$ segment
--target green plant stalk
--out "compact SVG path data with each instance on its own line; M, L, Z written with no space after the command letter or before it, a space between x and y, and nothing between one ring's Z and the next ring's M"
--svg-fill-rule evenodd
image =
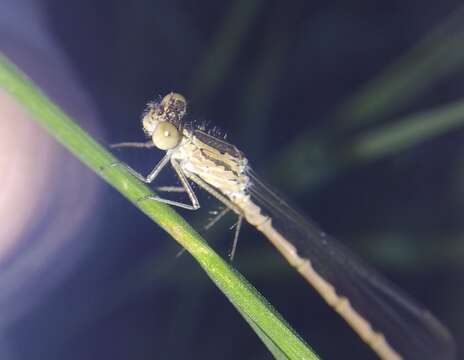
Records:
M273 342L288 359L318 359L317 355L309 347L257 291L234 269L211 249L193 228L169 206L155 201L149 201L137 202L137 200L153 193L146 185L134 177L123 167L110 165L118 161L113 155L100 145L75 123L12 64L0 53L0 86L4 89L33 115L33 118L59 142L142 211L151 219L158 224L191 254L214 282L240 312L247 316L246 320L251 321Z
M351 137L346 143L336 144L336 150L332 151L333 141L323 140L328 136L315 132L312 141L306 140L312 147L303 142L296 142L289 151L283 151L272 173L277 177L282 173L280 169L285 165L287 173L299 174L289 178L293 182L286 185L294 189L315 187L328 177L332 177L346 169L397 154L424 142L464 126L464 99L460 100L434 109L412 114L373 129ZM297 164L310 164L303 168Z
M334 117L339 127L350 129L376 121L380 117L390 116L396 111L427 90L435 82L444 77L462 70L464 63L464 53L462 49L464 30L462 20L464 13L464 6L460 6L454 11L441 23L428 33L409 50L384 69L338 108Z
M391 155L412 147L428 139L436 137L454 129L464 126L464 99L435 109L414 114L404 118L399 121L385 125L364 133L352 140L349 145L345 147L344 156L358 162L371 161Z
M252 328L274 357L277 360L286 360L287 356L281 350L266 334L266 333L261 330L252 319L251 319L244 313L237 308L237 309L241 314L243 317Z
M228 69L236 58L240 46L243 42L247 32L253 23L259 11L262 0L240 0L232 3L231 7L227 13L227 16L222 23L220 28L216 30L216 35L209 47L205 52L205 56L196 68L191 82L192 87L189 95L195 103L202 102L211 95L221 82L226 75Z
M304 187L306 191L316 188L323 182L348 168L361 165L366 160L372 160L396 153L443 133L448 123L452 129L459 121L441 121L441 117L436 119L436 125L431 125L432 118L426 125L429 130L423 131L419 130L417 121L409 122L416 114L397 120L405 125L381 127L377 130L352 140L349 150L350 159L338 159L338 154L332 153L333 141L345 132L351 133L355 129L390 117L406 104L424 92L438 80L460 71L464 65L464 53L462 49L464 30L462 19L464 14L464 6L460 6L440 24L427 34L410 49L365 84L342 104L329 116L326 127L318 130L312 128L305 131L286 148L282 149L278 158L273 160L272 173L276 179L289 188L296 190ZM281 173L297 173L299 176L288 176L284 179L278 179ZM301 163L308 164L305 171L301 171ZM446 108L442 106L440 116L445 115ZM405 135L400 135L396 129L405 131ZM398 142L398 147L392 147L394 140ZM455 112L454 105L450 105L450 111ZM385 136L381 133L384 129L388 132ZM363 144L354 144L359 140ZM341 154L344 149L336 151ZM417 114L418 118L424 114ZM413 128L407 128L411 124Z

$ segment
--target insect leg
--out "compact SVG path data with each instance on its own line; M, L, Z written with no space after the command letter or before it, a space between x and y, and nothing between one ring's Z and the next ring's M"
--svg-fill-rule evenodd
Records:
M151 148L155 147L155 146L151 140L150 141L144 142L124 142L112 144L111 143L110 148L121 148L125 147L142 148Z
M171 165L172 165L181 183L191 202L191 204L187 204L180 202L168 199L162 198L158 196L148 196L143 198L137 201L154 200L162 202L171 205L183 208L190 210L197 210L200 206L198 199L195 194L185 175L182 170L179 166L175 161L171 161ZM147 177L147 179L150 178L150 175L154 174L154 178L160 171L156 172L157 168L155 168Z

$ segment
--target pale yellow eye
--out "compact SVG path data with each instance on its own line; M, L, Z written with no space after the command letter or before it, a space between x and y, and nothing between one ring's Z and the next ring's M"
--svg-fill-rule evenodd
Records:
M181 137L179 131L175 126L168 122L160 122L156 127L152 135L152 141L156 147L162 150L168 150L173 148L177 146L179 142Z

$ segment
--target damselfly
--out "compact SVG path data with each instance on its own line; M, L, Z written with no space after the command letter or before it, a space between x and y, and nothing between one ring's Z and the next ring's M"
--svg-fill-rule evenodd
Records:
M193 210L199 209L200 204L189 182L194 182L213 196L238 215L235 242L243 219L263 233L291 264L348 323L371 348L383 359L454 359L454 343L448 331L432 314L409 298L350 253L339 243L328 236L312 223L306 220L260 180L251 169L244 154L235 147L222 139L183 121L187 106L184 96L172 92L158 102L150 103L143 116L143 128L150 141L141 143L117 143L113 147L129 147L156 148L167 151L162 159L146 177L124 164L134 176L147 183L151 183L169 162L181 182L182 188L174 187L164 189L170 191L186 191L191 203L184 203L154 196L150 199Z

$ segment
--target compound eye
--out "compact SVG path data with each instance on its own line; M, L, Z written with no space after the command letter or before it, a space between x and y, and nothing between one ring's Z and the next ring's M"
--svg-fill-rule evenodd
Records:
M180 141L181 136L177 128L172 124L168 122L160 122L156 127L152 135L152 140L154 145L158 148L162 150L168 150L173 148L177 146Z

